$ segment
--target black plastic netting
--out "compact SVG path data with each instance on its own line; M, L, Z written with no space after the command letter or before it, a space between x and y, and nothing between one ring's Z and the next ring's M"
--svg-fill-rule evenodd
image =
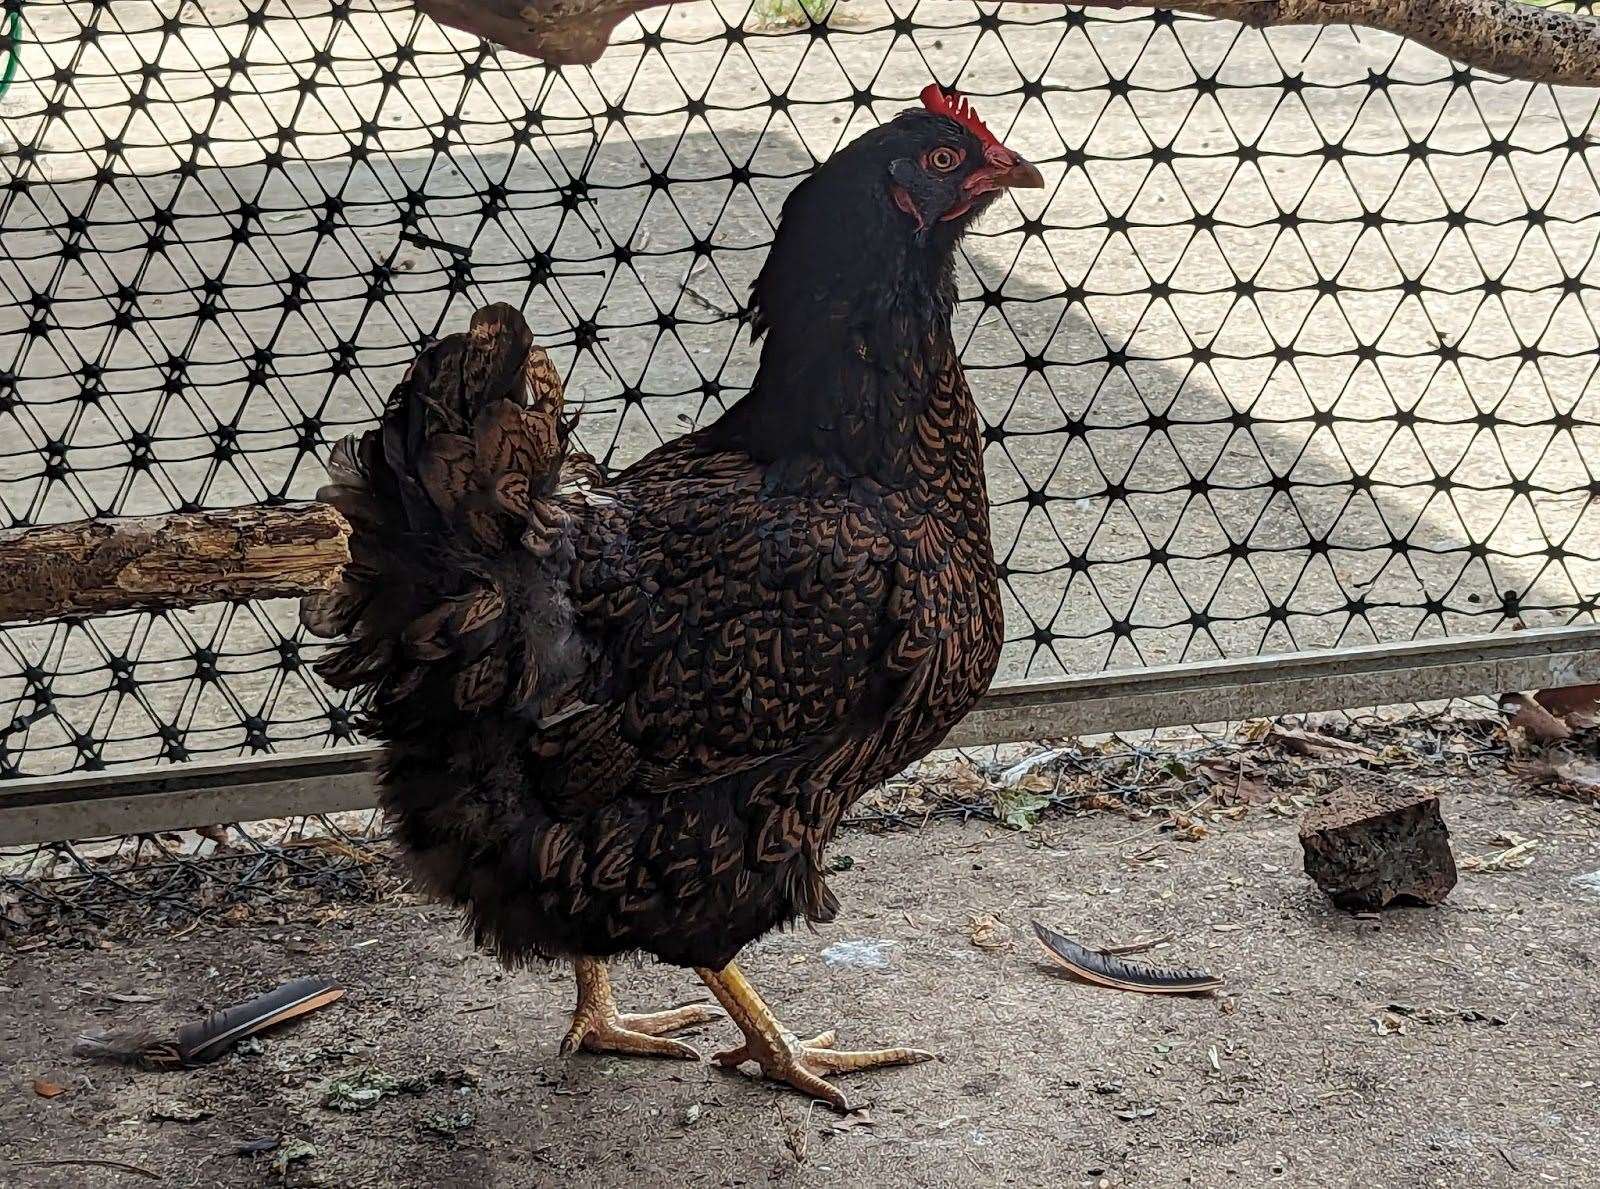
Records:
M987 468L1008 592L1004 678L1475 632L1592 616L1600 583L1600 426L1596 414L1596 93L1484 79L1397 38L1344 28L1245 31L1230 23L1028 6L850 3L832 10L702 3L644 14L596 67L555 70L442 29L400 4L10 0L23 32L0 113L0 510L10 525L310 496L328 443L369 421L416 347L491 299L519 304L567 372L588 449L618 464L711 415L745 388L756 360L736 320L787 190L840 143L907 104L932 77L968 92L997 134L1042 166L1048 187L1002 201L965 245L957 333L988 430ZM269 603L12 628L0 636L0 776L325 744L350 738L347 714L306 671L292 605Z

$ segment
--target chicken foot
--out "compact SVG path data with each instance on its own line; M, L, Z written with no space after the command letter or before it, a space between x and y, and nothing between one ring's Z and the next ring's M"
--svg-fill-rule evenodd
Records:
M902 1047L863 1051L836 1050L836 1034L831 1030L803 1042L781 1024L737 966L731 962L719 972L700 967L695 970L745 1036L742 1046L713 1055L714 1062L732 1069L746 1061L756 1061L766 1078L784 1083L845 1113L856 1109L842 1090L823 1079L826 1075L890 1066L914 1064L933 1059L933 1053Z
M560 1045L561 1056L569 1057L581 1048L591 1051L699 1060L699 1052L687 1044L665 1035L723 1018L723 1011L709 1004L695 1003L659 1012L640 1014L619 1014L611 989L606 962L591 958L577 958L572 961L579 993L571 1024Z

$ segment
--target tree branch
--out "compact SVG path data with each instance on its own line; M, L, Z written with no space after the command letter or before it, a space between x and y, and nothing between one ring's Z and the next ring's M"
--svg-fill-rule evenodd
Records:
M1350 24L1395 33L1485 73L1553 85L1600 86L1600 19L1511 0L1180 0L1165 7L1201 16L1234 20L1251 27ZM1113 0L1098 7L1119 8L1133 6L1124 0Z
M337 511L325 504L310 503L128 518L103 518L0 532L0 622L104 613L135 608L176 608L217 601L297 596L328 588L348 560L348 527Z
M1577 86L1600 86L1600 19L1511 0L1178 0L1163 7L1202 16L1235 20L1252 27L1348 24L1390 31L1482 71L1530 81ZM638 11L683 0L415 0L419 9L442 23L483 36L513 50L557 64L585 64L595 62L605 50L615 25ZM1133 8L1130 0L1108 0L1084 7ZM1009 0L1020 3L1062 3L1058 0Z

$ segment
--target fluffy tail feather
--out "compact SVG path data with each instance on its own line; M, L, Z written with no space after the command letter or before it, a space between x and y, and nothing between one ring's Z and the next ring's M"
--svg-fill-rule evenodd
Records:
M423 351L393 392L378 427L337 443L329 463L331 483L318 493L350 521L352 560L336 588L302 600L301 621L316 636L346 638L317 663L317 670L333 687L359 691L369 711L368 730L387 739L431 721L494 708L542 714L561 702L584 667L562 579L571 513L555 493L562 483L599 478L591 458L567 450L570 422L564 419L561 379L517 310L501 303L476 311L468 331L448 336Z

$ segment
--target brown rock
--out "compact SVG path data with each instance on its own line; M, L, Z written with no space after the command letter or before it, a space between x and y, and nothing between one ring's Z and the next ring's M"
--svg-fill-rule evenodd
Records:
M1338 906L1352 910L1378 910L1398 900L1433 905L1439 904L1457 883L1457 870L1436 794L1407 788L1398 782L1369 773L1351 774L1354 779L1331 795L1328 801L1305 814L1300 831L1306 872Z

